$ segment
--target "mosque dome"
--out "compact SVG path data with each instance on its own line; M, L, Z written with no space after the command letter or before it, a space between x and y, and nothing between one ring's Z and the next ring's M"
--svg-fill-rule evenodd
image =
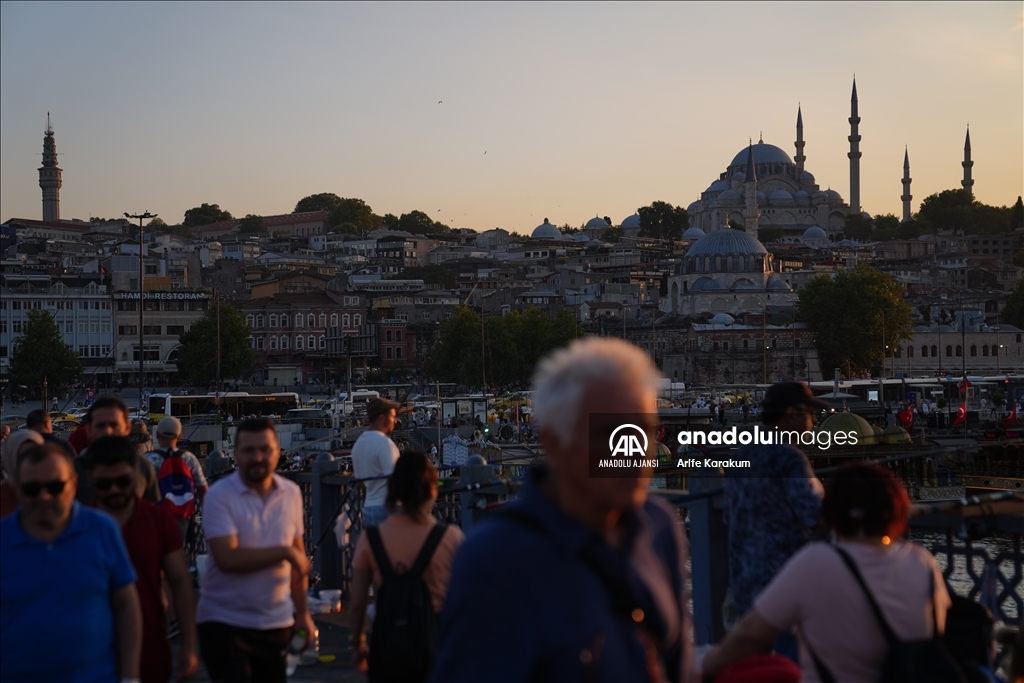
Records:
M701 291L725 291L726 288L719 280L709 277L704 276L697 279L690 288L690 291L694 292Z
M857 445L873 445L878 443L878 439L871 424L858 415L850 412L837 412L825 418L820 424L817 431L822 432L827 432L834 435L838 432L853 433L857 438Z
M603 218L595 216L595 217L591 219L585 224L585 228L590 229L604 229L610 227L607 222Z
M737 171L730 177L734 180L741 181L745 181L746 177L744 171Z
M550 223L546 217L543 223L535 228L531 236L537 239L562 239L562 234L558 228Z
M577 242L586 242L590 240L590 239L586 234L582 232L577 232L572 238Z
M814 176L808 171L804 171L799 174L799 179L802 183L813 184L815 180Z
M748 149L753 149L753 160L755 164L772 163L776 163L793 164L791 157L782 149L770 144L760 142L750 147L745 147L738 152L731 162L730 166L743 166L747 163Z
M756 194L757 198L757 201L762 204L766 201L766 197L765 193L759 190Z
M620 225L621 228L626 229L638 229L641 227L640 218L638 214L633 214L623 219ZM589 222L588 225L589 228Z
M732 288L734 291L739 290L743 290L762 289L755 283L747 278L741 278L734 282Z
M716 199L718 200L733 201L741 201L743 198L739 193L733 190L729 189L720 193Z
M705 232L697 227L691 227L682 233L681 239L689 241L695 241L705 236Z
M687 253L687 257L727 255L755 255L760 256L768 253L764 246L759 241L742 230L728 229L718 229L697 240Z
M720 179L715 181L707 188L705 192L709 193L714 192L719 192L730 189L730 184L728 180Z
M798 190L794 195L794 199L799 200L810 200L810 195L807 191L803 190Z
M813 240L827 240L827 235L823 229L818 226L813 226L804 231L802 238L804 241Z
M830 199L841 201L842 199L841 195L836 191L829 188L824 194Z
M775 190L768 194L767 198L769 201L784 200L792 200L793 196L787 191L783 189Z
M792 291L791 286L777 274L771 274L766 283L766 289L770 291Z
M694 201L689 204L687 208L687 212L689 213L693 213L697 211L698 206L698 202Z
M735 319L727 313L718 313L712 317L708 323L717 324L731 325L735 323Z

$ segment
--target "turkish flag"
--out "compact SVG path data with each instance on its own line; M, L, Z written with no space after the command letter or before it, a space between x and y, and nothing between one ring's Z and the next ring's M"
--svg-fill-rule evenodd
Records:
M901 412L897 413L897 417L902 423L908 427L912 426L914 416L912 408L908 408Z
M1017 419L1017 407L1016 402L1013 402L1013 408L1004 424L1004 428L1009 428Z
M971 384L965 375L960 384L959 393L966 393Z
M957 425L966 422L966 402L963 402L959 408L953 421L953 425Z
M666 435L666 425L661 425L658 431L657 440L658 441L664 444Z

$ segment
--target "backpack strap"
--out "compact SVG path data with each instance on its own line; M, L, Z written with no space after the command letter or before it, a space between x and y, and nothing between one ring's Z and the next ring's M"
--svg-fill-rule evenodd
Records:
M365 529L375 560L384 580L387 581L395 576L395 572L384 548L378 527L374 526L370 526Z
M442 539L448 527L444 524L436 524L431 530L416 558L409 573L410 576L421 576L427 567Z
M851 556L841 548L836 546L836 550L856 580L867 599L877 621L890 648L900 641L884 616L881 609L867 585L855 563Z

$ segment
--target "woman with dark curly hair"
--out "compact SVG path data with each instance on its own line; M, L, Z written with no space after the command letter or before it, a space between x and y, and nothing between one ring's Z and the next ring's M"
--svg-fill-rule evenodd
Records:
M950 599L936 560L925 548L901 538L907 527L911 503L903 486L887 468L872 464L857 464L839 470L826 485L823 506L824 521L837 534L838 546L812 542L796 553L755 600L753 607L721 644L709 651L704 660L705 673L716 674L748 655L762 651L784 631L795 625L798 630L803 681L820 681L812 652L837 681L879 681L888 645L863 590L840 553L845 553L860 573L898 639L923 640L943 631Z

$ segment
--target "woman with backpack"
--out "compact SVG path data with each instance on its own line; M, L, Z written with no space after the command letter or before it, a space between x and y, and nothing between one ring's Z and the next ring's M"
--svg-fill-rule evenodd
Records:
M432 513L437 496L438 473L426 454L418 450L406 450L400 456L388 481L385 505L391 514L377 527L368 527L357 541L353 562L352 624L353 667L368 673L371 682L398 681L413 683L426 679L436 642L437 616L444 602L455 554L465 537L458 527L439 524ZM371 583L376 597L376 611L368 648L363 629Z
M809 543L795 554L756 598L753 607L719 645L708 652L703 661L704 674L729 679L728 667L748 656L765 651L782 632L794 626L798 628L803 681L830 683L849 681L912 683L919 680L934 683L962 680L962 674L940 641L951 601L935 558L923 547L904 539L911 505L905 489L888 468L873 464L856 464L837 471L826 484L822 511L826 524L837 534L838 544Z

